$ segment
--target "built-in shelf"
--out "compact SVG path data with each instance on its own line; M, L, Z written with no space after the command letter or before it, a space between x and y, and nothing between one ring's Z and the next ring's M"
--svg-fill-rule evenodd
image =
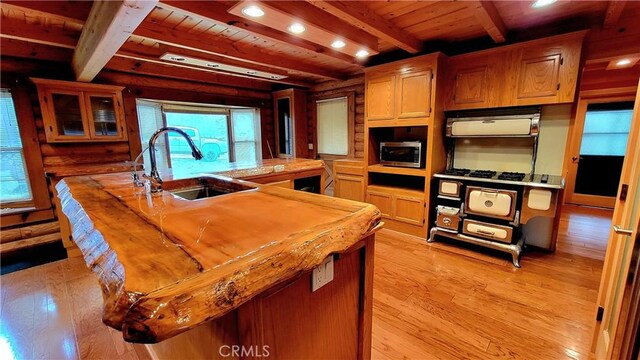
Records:
M431 125L424 119L410 119L408 120L383 120L369 121L367 125L368 128L393 127L405 127L422 126L426 126L424 127Z
M400 175L416 176L423 177L426 175L426 170L423 168L414 168L400 167L386 166L379 164L375 164L373 165L369 165L367 169L370 172L389 174Z

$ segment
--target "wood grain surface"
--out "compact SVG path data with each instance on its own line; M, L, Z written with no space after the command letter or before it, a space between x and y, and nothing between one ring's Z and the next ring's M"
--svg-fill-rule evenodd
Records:
M178 334L229 312L263 291L315 267L329 254L342 252L372 232L380 222L380 213L375 206L236 180L226 179L233 186L250 187L255 189L194 201L184 200L165 191L158 196L151 196L133 187L128 173L65 178L57 187L63 210L70 220L74 238L88 265L98 277L102 288L104 301L103 323L122 331L126 341L152 343ZM163 173L167 189L185 182L184 176ZM291 162L289 170L295 171L295 162Z

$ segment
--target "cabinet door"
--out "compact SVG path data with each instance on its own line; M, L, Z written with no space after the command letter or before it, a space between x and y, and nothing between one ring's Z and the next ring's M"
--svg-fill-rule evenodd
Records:
M367 203L377 206L381 213L383 217L392 218L393 214L393 203L391 194L369 190L367 193Z
M455 74L454 81L453 98L453 102L455 105L468 104L483 103L487 102L486 94L488 85L487 80L488 67L486 65L477 67L458 70Z
M429 117L431 105L431 83L432 71L423 71L399 75L398 82L398 108L397 119L408 118L416 118Z
M524 103L528 103L539 98L543 103L545 98L555 100L555 98L560 86L559 78L562 59L562 55L559 49L544 49L541 51L530 51L530 49L523 49L522 56L519 67L518 81L516 95L518 101L525 99Z
M372 79L367 81L366 92L366 116L368 120L386 120L393 119L395 115L395 91L396 79L395 75L388 75L386 76Z
M118 95L113 93L107 93L85 92L85 101L88 111L87 111L89 127L92 139L109 140L121 140L126 139L126 135L124 118L122 106L122 102Z
M415 225L422 225L424 221L424 199L416 197L403 195L395 195L394 218L396 220Z
M336 175L334 182L334 196L337 197L358 201L364 201L364 178L362 177L354 176Z
M43 108L43 120L45 127L47 141L69 141L86 140L90 139L90 133L87 119L85 111L85 99L81 91L71 91L59 89L47 89L41 99L41 103L46 104Z

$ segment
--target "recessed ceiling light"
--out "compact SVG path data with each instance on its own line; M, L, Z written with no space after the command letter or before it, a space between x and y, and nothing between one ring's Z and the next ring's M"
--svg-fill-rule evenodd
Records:
M337 39L331 44L331 48L332 47L337 49L342 48L346 46L346 44L343 40Z
M354 55L359 58L364 58L368 56L369 54L369 52L365 50L360 50Z
M625 66L631 64L631 60L629 59L622 59L616 62L616 66Z
M187 60L183 57L177 57L173 56L175 57L170 57L170 60L177 61L183 61Z
M256 18L264 16L264 12L260 7L253 5L246 7L241 10L243 14L247 16Z
M292 32L290 33L298 34L303 33L306 29L301 23L295 22L296 23L292 23L288 28L288 31Z
M539 8L547 6L552 4L556 2L558 0L536 0L532 5L533 8Z

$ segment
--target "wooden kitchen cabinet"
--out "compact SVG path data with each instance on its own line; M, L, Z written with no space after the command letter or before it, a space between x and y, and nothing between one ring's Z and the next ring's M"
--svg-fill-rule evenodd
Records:
M365 182L364 175L365 171L363 162L355 160L334 160L334 170L333 174L334 180L334 195L335 197L364 202L365 200Z
M41 79L31 79L37 86L47 142L117 141L125 141L127 137L122 97L121 93L124 88L119 86L114 86Z
M366 90L365 95L365 116L370 126L403 126L424 125L433 118L434 96L434 77L441 54L437 53L370 68L366 70L365 85Z
M396 221L417 226L422 229L425 217L425 202L424 193L420 191L394 187L373 185L367 186L367 202L377 206L380 210L383 217Z
M366 95L367 103L366 107L368 120L390 120L394 118L395 114L395 96L396 78L395 74L390 74L374 78L367 81L366 90Z
M577 82L581 49L585 33L583 31L472 53L451 57L447 71L447 85L445 104L445 110L458 110L499 107L564 103L573 102Z
M428 70L398 75L397 87L398 85L398 94L397 99L398 103L397 112L397 118L401 119L412 118L426 118L430 116L431 104L431 87L432 71Z

